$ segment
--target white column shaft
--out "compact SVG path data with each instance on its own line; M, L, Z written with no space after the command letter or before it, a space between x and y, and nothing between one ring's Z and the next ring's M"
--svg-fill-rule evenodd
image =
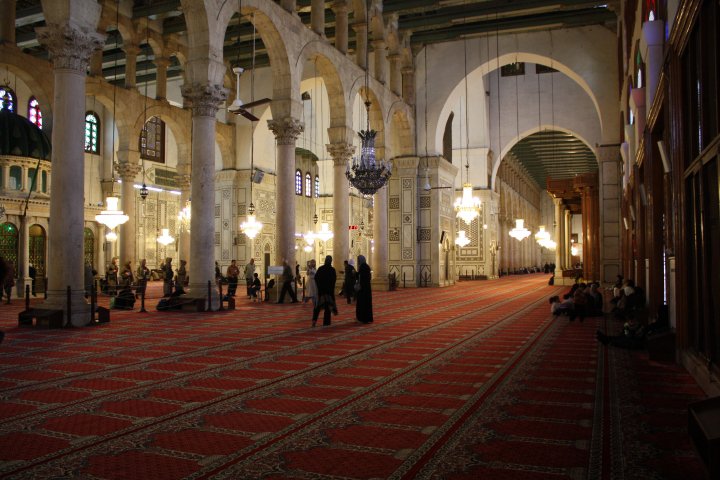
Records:
M284 258L293 267L295 263L295 165L295 142L291 144L284 144L278 143L277 148L278 152L276 210L276 261L279 265Z
M134 180L134 175L132 176L123 176L121 190L121 205L123 212L130 218L127 222L119 227L120 232L120 256L121 266L125 264L128 260L133 262L133 267L136 267L137 246L136 227L136 210Z
M374 248L373 263L371 266L373 270L374 281L379 282L387 283L388 279L388 243L387 239L388 225L387 207L388 201L388 186L378 189L374 196L373 215L373 232Z
M346 4L338 5L337 1L334 11L335 11L335 48L344 54L348 52L348 9Z
M348 181L345 176L346 165L340 162L335 162L334 166L333 221L333 253L336 265L341 265L342 260L348 259L350 250L349 239L349 205L350 205Z
M314 32L324 37L325 29L325 0L311 0L311 27Z

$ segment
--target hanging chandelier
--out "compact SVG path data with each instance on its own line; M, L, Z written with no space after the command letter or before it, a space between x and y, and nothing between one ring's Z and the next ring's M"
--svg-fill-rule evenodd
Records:
M311 247L314 243L316 237L315 233L309 230L308 232L303 235L303 239L304 239L307 245Z
M456 245L463 247L467 246L471 242L470 238L467 237L466 234L465 230L459 230L458 235L458 236L455 240Z
M472 195L473 187L471 183L465 183L463 186L463 194L461 198L457 198L454 206L457 217L463 220L468 225L478 216L481 203L480 199Z
M524 227L524 219L516 219L516 226L508 234L519 241L521 241L528 237L532 233Z
M106 241L111 242L115 242L117 239L117 235L115 231L114 230L110 230L105 236Z
M191 210L191 202L192 201L188 200L185 205L178 214L178 218L181 232L184 231L190 232Z
M174 242L176 240L169 233L169 229L167 228L162 228L161 231L161 235L158 236L157 239L158 242L165 246L167 246Z
M550 233L545 230L545 226L540 224L538 232L534 235L536 242L542 246L548 241L546 240L550 240Z
M542 243L541 246L547 249L552 251L556 250L557 245L556 242L551 239L548 239Z
M125 223L129 220L129 216L124 214L124 212L118 208L119 198L112 196L106 198L107 210L105 210L95 216L95 220L111 230L115 229L117 226Z
M241 232L249 238L254 239L263 228L263 224L256 219L255 212L255 205L251 202L249 206L248 211L247 220L240 225Z
M315 238L324 242L326 242L331 239L334 235L332 231L331 231L327 222L323 222L321 225L321 230L315 234Z
M392 164L382 159L379 163L376 159L375 142L376 131L370 129L369 112L371 103L369 99L369 49L365 50L365 90L367 97L364 103L366 108L366 129L359 132L359 136L361 140L361 150L359 160L356 156L352 161L352 165L347 165L346 176L351 184L363 195L372 195L386 185L392 173ZM367 19L369 16L369 1L365 1ZM367 46L368 38L368 30L366 27L365 32Z

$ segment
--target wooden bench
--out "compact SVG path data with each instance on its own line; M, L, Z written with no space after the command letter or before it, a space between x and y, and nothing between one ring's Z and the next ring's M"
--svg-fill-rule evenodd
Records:
M64 321L64 312L60 309L48 309L35 308L21 311L18 317L18 326L24 326L54 328L62 328Z

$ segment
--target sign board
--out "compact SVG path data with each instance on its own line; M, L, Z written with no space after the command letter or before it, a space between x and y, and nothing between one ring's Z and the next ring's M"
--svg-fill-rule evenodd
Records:
M268 269L268 274L271 275L282 275L283 271L283 266L281 265L279 266L269 266Z

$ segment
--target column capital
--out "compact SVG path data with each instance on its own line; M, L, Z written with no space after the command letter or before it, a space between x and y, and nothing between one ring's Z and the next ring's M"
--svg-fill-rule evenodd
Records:
M195 84L184 85L181 89L182 96L189 102L193 112L193 116L198 116L215 117L220 103L224 102L227 97L227 93L225 89L222 85L214 84L203 84L193 83Z
M119 175L123 182L129 181L133 181L136 176L142 169L141 165L136 163L124 162L120 162L115 165L115 170Z
M83 73L86 71L92 54L104 45L106 35L93 31L89 31L67 24L60 25L54 24L50 24L36 29L38 41L47 47L55 69L65 69Z
M331 8L336 14L341 13L347 13L349 9L349 4L348 0L336 0Z
M154 64L159 68L167 68L171 63L171 59L167 57L156 57L154 61Z
M360 22L354 22L352 25L353 30L357 33L359 29L360 30L363 31L363 29L367 28L368 24L369 23L362 21L358 21Z
M384 39L372 39L370 43L373 47L374 50L380 50L385 49L386 43Z
M278 145L293 145L298 137L304 130L304 124L299 120L291 117L287 117L280 120L268 120L268 127L274 133Z
M191 184L191 175L187 174L177 174L176 176L175 174L175 179L180 190L185 190L190 188Z
M123 45L122 50L124 51L127 56L137 56L141 51L140 47L136 44L129 44L127 45Z
M345 143L338 143L336 144L327 144L326 147L331 157L332 157L334 166L345 166L355 152L356 147L354 145Z

